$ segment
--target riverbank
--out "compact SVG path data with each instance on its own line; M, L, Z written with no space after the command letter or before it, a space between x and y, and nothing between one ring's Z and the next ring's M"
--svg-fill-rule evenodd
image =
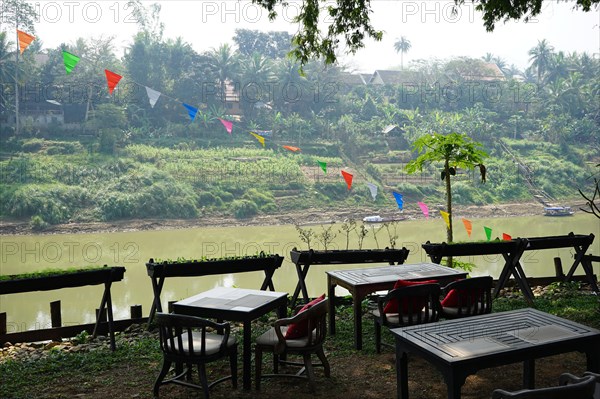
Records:
M401 214L396 210L386 208L382 209L373 207L358 207L341 209L326 209L310 208L300 211L262 215L246 219L239 219L229 216L215 214L211 215L206 215L196 219L144 219L122 220L110 222L75 222L50 226L42 232L33 231L28 221L16 220L4 220L0 222L0 235L57 234L95 233L178 229L204 227L263 226L293 224L319 224L335 222L341 222L347 219L361 219L366 216L379 215L385 218L396 218L400 215L409 220L416 220L424 217L420 209L405 208ZM454 206L454 214L460 217L471 218L493 218L540 215L543 213L543 205L536 201L526 202L485 205ZM578 199L566 202L577 212L586 205L584 201ZM430 209L432 219L440 217L437 207Z

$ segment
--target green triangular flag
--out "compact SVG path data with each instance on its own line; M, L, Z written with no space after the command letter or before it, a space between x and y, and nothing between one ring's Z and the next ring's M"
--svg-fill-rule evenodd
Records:
M76 66L80 59L79 57L70 53L66 51L63 51L63 58L66 71L67 75L69 75L75 66Z
M491 228L487 227L484 226L485 233L487 238L487 241L489 241L491 240L492 230Z
M326 162L317 161L319 165L325 174L326 174Z

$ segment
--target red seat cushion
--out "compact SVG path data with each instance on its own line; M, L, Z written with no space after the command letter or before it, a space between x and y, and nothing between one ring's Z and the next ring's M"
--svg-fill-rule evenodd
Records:
M481 289L477 290L465 290L451 289L442 301L441 304L442 307L458 307L460 302L460 307L466 307L471 306L473 301L477 301L477 300L481 295Z
M432 284L439 282L436 280L412 281L402 280L398 280L393 287L394 289L398 288L424 284ZM384 313L397 313L397 299L394 298L389 301L384 308ZM403 313L407 313L411 307L411 303L410 298L403 298L402 309ZM415 302L420 311L420 309L425 306L425 299L419 299L419 302ZM418 306L421 302L422 304L420 307Z
M284 338L287 339L295 339L303 337L308 335L308 320L304 320L298 323L293 323L289 324L286 332ZM325 299L325 293L303 306L297 314L302 312L317 304Z

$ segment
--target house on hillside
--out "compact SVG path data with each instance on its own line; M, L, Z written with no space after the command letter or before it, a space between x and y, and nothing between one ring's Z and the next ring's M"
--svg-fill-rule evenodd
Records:
M373 85L416 85L420 83L422 79L421 73L420 72L405 70L400 71L398 70L375 70L368 83L368 84Z
M456 74L466 81L479 82L497 82L506 81L506 77L499 67L494 63L488 63L481 61L482 62L467 64L462 64L455 69Z

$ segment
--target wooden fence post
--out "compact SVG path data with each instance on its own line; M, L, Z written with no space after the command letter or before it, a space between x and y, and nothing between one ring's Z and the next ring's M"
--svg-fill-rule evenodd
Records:
M562 266L562 262L560 257L554 257L555 274L557 278L561 281L564 281L565 277Z
M50 303L51 322L51 326L52 328L56 328L61 327L62 323L61 312L61 302L59 299L58 301L54 301Z
M7 332L7 316L6 312L2 312L1 314L0 312L0 335L5 335Z
M142 305L131 305L130 308L130 318L133 319L141 319L142 317Z

